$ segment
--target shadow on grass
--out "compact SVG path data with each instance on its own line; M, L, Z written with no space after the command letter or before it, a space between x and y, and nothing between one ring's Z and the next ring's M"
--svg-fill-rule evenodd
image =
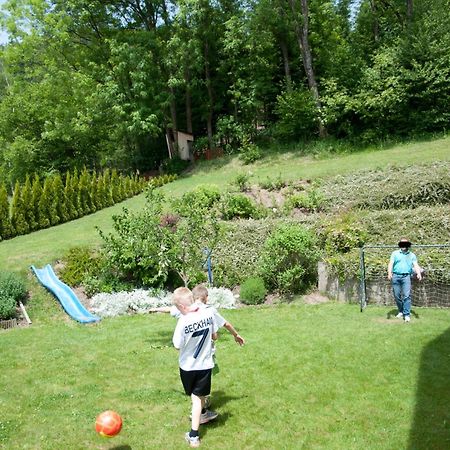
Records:
M132 450L132 447L128 445L120 445L118 446L112 447L108 450Z
M389 311L388 311L387 315L387 319L391 319L395 318L398 313L398 309L396 308ZM415 319L419 319L420 317L418 313L413 309L411 309L411 316L415 318Z
M407 450L439 450L450 449L450 327L441 335L429 343L422 352L416 396L416 405Z

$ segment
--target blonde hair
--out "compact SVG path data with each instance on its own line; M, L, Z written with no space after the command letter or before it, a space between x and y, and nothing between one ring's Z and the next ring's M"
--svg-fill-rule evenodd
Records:
M199 300L203 302L204 303L206 303L208 298L208 292L207 288L203 285L197 285L197 286L193 288L192 292L194 300L195 301Z
M185 306L189 306L194 303L194 298L192 293L191 290L185 287L180 287L176 289L175 290L173 294L172 299L173 304L177 306L181 305Z

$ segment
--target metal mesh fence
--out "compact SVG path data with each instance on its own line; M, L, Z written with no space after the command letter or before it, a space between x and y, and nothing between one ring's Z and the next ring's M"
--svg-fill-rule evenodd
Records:
M415 276L412 276L412 305L428 307L450 307L450 244L434 244L430 245L415 245L410 249L416 254L418 261L424 272L422 281L418 281ZM372 304L385 305L395 305L391 284L387 277L387 268L391 253L399 247L388 245L378 245L376 246L365 246L360 249L360 303L361 311L368 305Z

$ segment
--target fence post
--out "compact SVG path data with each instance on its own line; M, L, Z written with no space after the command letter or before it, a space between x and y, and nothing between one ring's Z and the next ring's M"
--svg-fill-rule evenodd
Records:
M362 312L364 308L366 305L366 292L365 271L364 251L364 247L361 247L360 250L360 311Z

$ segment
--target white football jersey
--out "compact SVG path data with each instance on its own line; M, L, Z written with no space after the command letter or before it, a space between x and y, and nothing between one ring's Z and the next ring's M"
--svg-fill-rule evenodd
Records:
M220 315L215 307L208 304L204 304L204 307L212 310L213 311L215 320L218 327L219 328L221 328L225 325L226 321L223 317L223 316Z
M173 337L173 343L175 348L179 349L179 364L180 368L186 371L210 369L214 367L213 355L212 334L217 332L218 328L215 320L214 313L211 308L200 308L196 311L181 315L177 322Z

